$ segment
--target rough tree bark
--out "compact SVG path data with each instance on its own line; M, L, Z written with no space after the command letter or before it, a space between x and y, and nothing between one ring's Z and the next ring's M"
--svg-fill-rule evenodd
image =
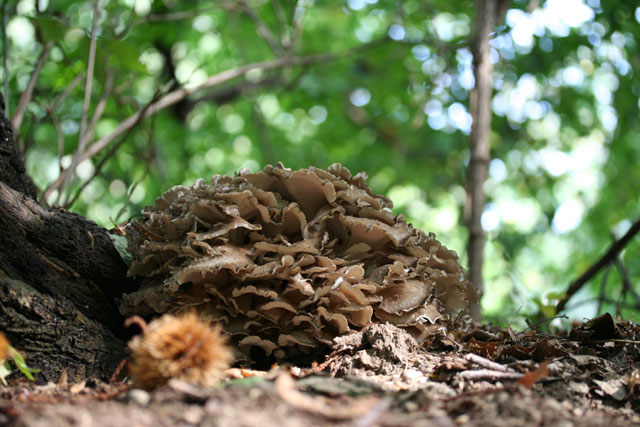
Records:
M43 370L37 375L40 381L57 380L65 367L70 380L96 376L106 376L124 356L124 341L123 320L117 308L116 298L135 286L126 276L126 267L105 230L87 219L60 209L44 209L35 200L37 189L26 174L24 163L19 157L12 130L4 111L4 101L0 95L0 329L7 335L13 346L24 353L30 366Z
M475 84L470 94L470 110L473 120L470 136L470 160L467 174L466 193L465 218L469 232L467 250L470 279L481 295L484 289L482 272L484 235L481 223L481 219L486 200L483 188L487 175L490 158L490 137L492 110L491 106L492 94L492 78L493 66L490 59L490 34L502 19L509 4L509 0L477 0L475 25L472 41L472 48ZM480 306L479 302L472 309L472 315L477 320L480 316Z

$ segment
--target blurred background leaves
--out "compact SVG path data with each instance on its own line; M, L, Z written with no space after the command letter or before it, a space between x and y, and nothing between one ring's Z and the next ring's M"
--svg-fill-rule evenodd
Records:
M372 189L393 199L396 213L404 213L419 229L434 231L443 243L460 254L464 265L467 234L461 215L465 196L464 179L471 123L468 95L474 84L470 40L475 10L473 1L411 0L400 2L382 0L314 1L269 0L201 2L166 0L112 0L98 3L95 58L89 117L93 117L103 97L104 112L95 116L95 139L107 136L125 119L165 92L201 85L209 76L246 64L279 58L346 52L343 56L305 65L252 70L239 77L197 92L139 122L107 159L108 148L79 164L66 190L71 196L90 180L70 208L106 227L133 217L169 187L216 174L232 174L242 167L255 171L281 160L287 167L325 166L338 161L355 172L366 171ZM486 235L484 316L500 322L520 323L519 314L554 313L550 308L571 281L592 263L615 238L621 237L640 213L639 122L640 70L640 8L634 2L589 0L514 1L492 40L492 58L495 63L491 162L485 190L489 199L482 219ZM2 47L7 63L0 72L9 113L13 115L47 41L54 42L40 71L17 136L30 175L44 192L72 162L82 116L94 7L91 1L4 0L3 7L7 40ZM625 277L636 287L640 276L640 243L636 237L620 255L620 266L599 275L568 304L571 316L595 316L601 287L606 286L600 310L617 310L631 319L639 306L632 294L621 294ZM60 192L52 192L44 203L54 204Z

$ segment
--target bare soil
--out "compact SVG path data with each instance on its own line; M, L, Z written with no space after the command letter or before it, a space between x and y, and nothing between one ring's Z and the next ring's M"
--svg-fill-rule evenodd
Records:
M70 385L63 377L55 384L38 385L17 379L0 390L0 424L23 426L310 426L480 426L623 426L640 424L640 354L637 340L640 336L639 326L604 315L574 329L566 336L551 336L532 331L516 333L510 329L498 330L480 328L464 335L438 340L427 347L418 345L405 331L390 325L370 325L360 332L337 338L332 352L323 363L307 368L292 366L275 366L269 371L255 371L235 368L228 371L226 380L214 389L201 389L173 379L166 387L150 392L131 388L126 379L107 383L94 379Z

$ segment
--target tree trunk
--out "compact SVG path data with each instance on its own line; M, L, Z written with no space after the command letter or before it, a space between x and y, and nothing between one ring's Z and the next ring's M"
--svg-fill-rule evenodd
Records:
M470 160L467 174L466 193L465 218L469 232L469 237L467 249L470 279L481 296L484 289L482 272L484 237L481 220L486 199L483 188L487 175L490 158L490 137L492 110L491 104L492 96L492 76L493 68L490 58L490 34L506 12L509 0L476 0L476 16L474 34L472 41L472 45L475 85L470 94L470 110L473 120L470 136ZM472 308L472 315L477 321L480 317L480 302Z
M30 367L42 369L37 380L55 381L66 367L70 381L95 376L106 377L124 356L124 340L123 320L118 310L116 300L124 291L133 289L135 285L126 275L126 266L115 249L107 231L81 216L58 209L44 209L35 200L36 188L26 174L23 161L19 157L10 125L4 114L4 101L0 98L0 168L0 329L6 334L13 346L25 354Z

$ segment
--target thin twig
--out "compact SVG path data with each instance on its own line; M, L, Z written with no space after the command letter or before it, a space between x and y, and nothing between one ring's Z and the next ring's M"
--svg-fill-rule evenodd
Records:
M8 58L9 54L9 47L6 29L8 24L8 6L9 0L4 0L2 7L3 14L2 23L2 33L3 55L3 63L4 85L5 114L8 118L9 114L9 94L10 96L9 87Z
M263 160L265 164L275 164L277 160L269 133L269 130L265 122L264 117L258 106L257 102L254 102L252 110L257 132L258 140L262 149Z
M115 221L118 222L120 221L120 217L125 213L129 205L134 192L141 182L148 176L150 167L149 162L145 162L145 170L142 176L132 184L128 192L127 191L127 196L124 203L122 207L118 212L115 217Z
M57 136L57 147L58 157L59 161L62 158L64 150L64 135L61 128L60 122L54 110L51 106L45 106L45 109L50 118L51 122L53 123L56 130ZM62 172L62 167L60 164L60 172Z
M632 285L630 277L628 272L626 268L623 264L619 257L616 257L615 264L619 271L622 277L623 281L623 296L627 291L631 294L636 305L640 310L640 297Z
M52 110L57 111L63 102L64 102L71 92L78 84L81 80L84 74L79 73L59 96L55 98L52 104Z
M291 39L291 43L289 47L289 52L292 53L296 50L296 47L299 42L301 38L304 20L306 9L306 7L301 5L302 1L298 0L293 10L293 16L292 20L293 24L293 31Z
M75 203L83 191L101 172L108 160L113 156L135 128L136 122L134 126L130 127L117 143L113 145L103 158L100 161L96 166L92 175L89 179L85 180L72 198L65 204L65 208L68 208ZM159 90L143 109L143 114L139 115L138 122L144 119L145 115L144 113L157 99L162 92Z
M81 114L81 118L78 136L78 144L74 152L71 163L66 173L62 174L63 178L62 184L55 203L59 204L63 194L68 192L66 191L74 174L76 168L80 161L80 155L84 152L87 141L84 137L86 130L92 90L95 62L95 55L97 43L97 35L98 19L100 11L99 6L100 0L95 0L93 10L92 24L89 53L87 67L87 74L85 82L85 88L84 99ZM65 205L69 205L68 195L65 201ZM44 196L47 197L46 191Z
M476 354L472 353L469 353L464 356L465 359L482 367L488 369L495 371L504 372L513 372L513 370L508 367L495 362Z
M588 298L571 304L566 307L572 310L576 308L584 305L591 304L597 302L597 298ZM639 308L637 305L629 303L620 303L619 307L624 309L635 310L637 311ZM609 298L605 298L604 301L605 303L613 305L618 304L618 302Z
M134 192L140 183L148 176L154 157L153 153L155 144L154 135L155 119L158 117L154 115L151 119L151 129L147 130L148 142L148 152L144 163L145 165L145 169L143 175L137 180L133 184L128 191L127 196L124 203L122 207L115 216L115 220L118 222L120 221L120 217L125 213L129 205Z
M28 103L31 101L34 88L41 70L50 51L53 46L53 41L48 41L39 56L38 60L29 79L26 89L21 95L15 112L11 119L11 124L13 129L16 134L19 133L20 126L21 126Z
M563 311L571 297L601 269L617 256L617 255L626 245L640 230L640 218L632 225L624 236L619 240L613 242L605 254L584 273L573 282L571 283L566 292L564 297L560 300L556 306L556 312Z
M248 71L255 69L268 70L280 68L286 66L297 66L328 62L341 59L379 45L388 40L387 37L340 52L319 54L302 57L289 57L249 64L230 69L211 76L204 82L197 86L189 88L179 88L165 95L146 111L145 117L152 115L178 102L192 94L207 88L218 85L243 75ZM110 134L97 141L81 156L81 160L85 160L93 156L135 123L142 111L138 111L124 121Z
M95 127L102 116L104 112L108 100L111 95L113 86L114 74L112 70L108 66L108 64L105 64L106 78L104 89L102 96L97 105L93 115L85 132L85 140L84 144L86 145L93 137ZM108 58L107 58L105 62L108 62Z
M86 129L90 104L95 64L95 55L97 43L97 32L99 12L99 0L96 0L94 4L92 26L87 71L87 75L85 83L85 87L84 100L82 109L80 126L79 131L79 144L76 153L79 155L84 149L83 141ZM79 156L73 156L76 158Z
M239 0L239 3L242 8L243 13L252 20L256 28L258 34L269 46L276 56L285 56L285 51L265 22L255 10L249 6L245 0Z
M272 4L276 18L278 22L279 26L280 38L282 46L287 50L291 44L291 39L289 33L289 29L286 16L280 0L272 0Z
M604 299L606 295L606 283L607 285L609 275L613 266L611 262L607 265L607 266L601 283L600 292L598 300L597 313L599 314L601 311L602 305L604 301Z
M481 369L477 370L468 370L460 372L458 375L460 378L472 380L516 380L522 378L524 374L516 372L503 372L487 369Z
M220 6L211 6L211 7L161 14L151 14L137 20L133 20L119 33L115 34L115 38L120 38L128 32L132 28L138 25L147 23L164 22L183 20L193 18L212 11L220 9ZM132 12L132 16L135 16L135 12Z

